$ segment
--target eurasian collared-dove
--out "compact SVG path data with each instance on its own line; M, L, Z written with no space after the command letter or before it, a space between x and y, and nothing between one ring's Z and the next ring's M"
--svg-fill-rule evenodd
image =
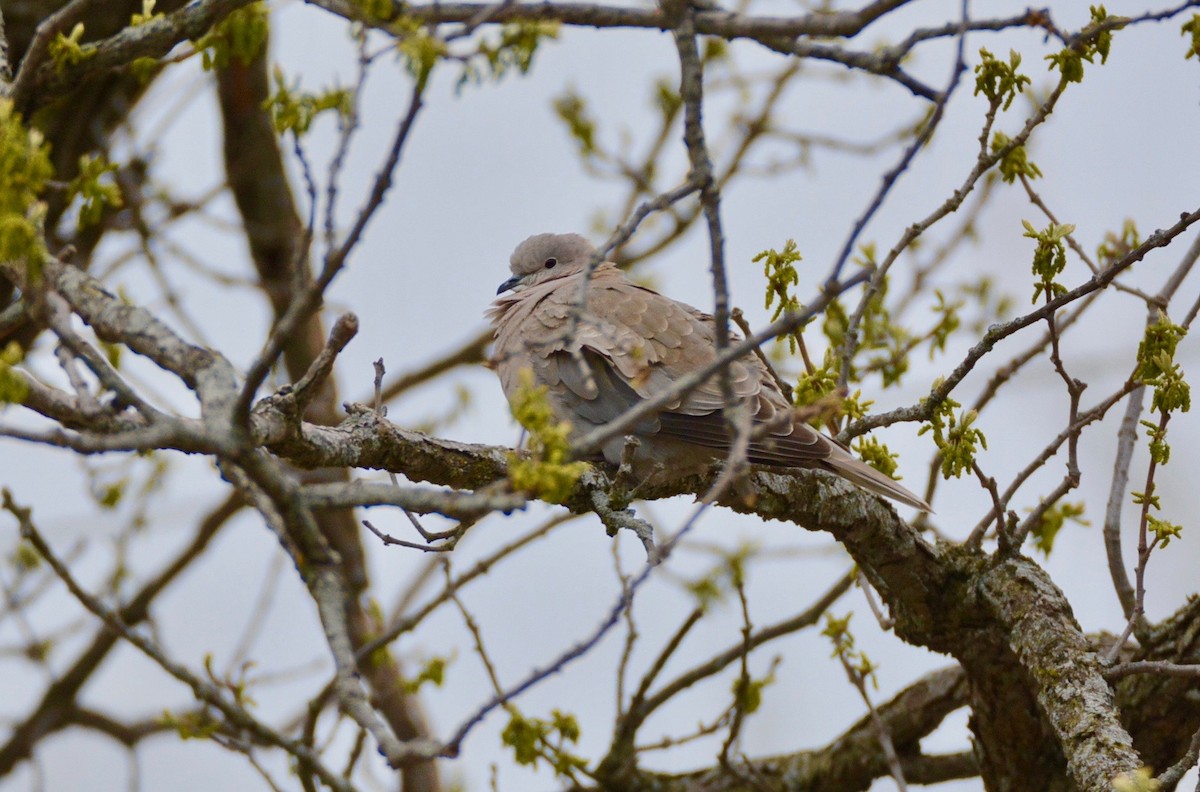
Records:
M499 297L487 313L496 330L492 361L510 402L519 390L521 369L532 370L534 384L547 386L549 403L557 416L571 423L573 439L613 420L638 403L670 388L677 379L710 363L716 356L715 321L705 313L630 282L612 262L601 262L592 274L583 311L578 310L582 277L596 249L578 234L538 234L523 241L510 257L512 276L499 287ZM727 376L734 396L746 404L756 426L767 430L748 445L747 460L762 465L825 469L869 490L926 511L930 507L913 493L852 456L844 447L793 417L793 409L762 361L752 353L731 363ZM640 441L633 460L635 476L681 475L702 469L730 451L731 437L722 411L726 402L717 376L680 396L630 430ZM619 464L625 444L624 437L614 437L603 445L603 455L610 463Z

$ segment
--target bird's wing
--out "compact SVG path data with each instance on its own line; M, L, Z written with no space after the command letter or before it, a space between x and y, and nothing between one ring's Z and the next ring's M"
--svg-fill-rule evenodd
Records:
M499 319L496 346L522 350L509 358L532 369L537 383L547 387L550 400L561 415L583 431L608 423L643 401L672 388L679 379L710 364L716 357L713 317L629 282L614 266L601 265L591 282L585 311L577 316L578 280L570 277L544 293L531 294L523 311ZM762 361L752 354L733 362L727 370L734 395L749 407L759 437L749 444L747 460L766 465L823 468L837 473L866 488L920 508L928 508L918 497L857 459L831 439L793 417L792 408ZM718 455L730 451L732 440L723 412L725 402L719 377L714 376L694 389L673 399L656 415L643 420L631 430L641 436L667 438L709 449Z
M535 351L531 365L537 378L577 424L604 425L640 402L672 388L679 379L710 364L715 357L715 328L711 316L627 281L615 270L601 269L590 287L585 313L572 325L579 286L573 278L539 300L522 325L526 346ZM771 428L750 446L750 461L780 465L814 465L830 456L832 442L805 424L790 421L791 407L761 361L751 354L728 367L733 395L747 403L757 424ZM648 419L634 428L635 433L675 438L719 452L730 449L731 439L722 412L724 399L717 376L668 402L656 419Z

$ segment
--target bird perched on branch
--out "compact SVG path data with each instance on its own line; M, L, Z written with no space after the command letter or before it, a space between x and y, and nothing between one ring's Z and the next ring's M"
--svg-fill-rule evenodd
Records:
M672 389L681 378L707 366L717 358L715 321L709 314L630 282L613 262L600 262L584 290L582 281L597 250L578 234L538 234L519 244L509 260L512 276L499 287L498 298L486 314L496 329L492 363L511 403L521 387L521 370L531 370L534 384L547 388L547 399L557 418L571 422L573 442L642 403ZM801 420L763 361L749 353L728 364L727 388L750 415L746 461L774 467L816 468L832 472L861 487L923 510L929 505L895 481L858 460L847 449ZM606 440L599 449L610 463L620 463L629 433L639 440L632 462L638 478L680 476L699 471L731 452L734 442L724 411L728 402L718 374L689 390L676 393L660 408L639 420L630 429Z

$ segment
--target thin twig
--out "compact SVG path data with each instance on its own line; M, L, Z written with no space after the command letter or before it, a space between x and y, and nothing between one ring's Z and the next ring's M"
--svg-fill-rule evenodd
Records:
M58 34L65 32L87 14L89 7L97 0L73 0L41 21L36 28L34 35L21 60L20 67L5 95L14 97L19 109L23 104L21 99L28 91L38 70L44 64L50 44Z
M1113 681L1135 674L1154 674L1168 677L1185 678L1200 678L1200 664L1184 664L1165 661L1131 661L1115 665L1104 673L1106 679Z
M1108 268L1029 313L1005 322L992 325L948 376L942 379L918 404L868 416L852 423L839 436L843 441L880 427L903 421L924 421L966 377L983 357L990 353L997 343L1030 325L1040 321L1063 306L1070 304L1104 288L1121 272L1141 260L1154 249L1168 245L1171 241L1200 220L1200 209L1182 213L1178 221L1166 229L1160 229Z
M276 324L267 343L247 373L233 409L234 426L247 426L250 408L256 392L297 327L318 307L328 286L343 268L350 254L359 242L366 227L377 211L392 183L394 172L419 112L423 106L423 95L427 81L418 79L413 87L407 112L399 122L384 164L377 174L368 199L359 211L355 222L340 246L326 254L321 273L302 289Z
M1196 765L1200 754L1200 729L1193 734L1187 750L1177 763L1167 769L1155 779L1161 789L1173 789L1190 769ZM1200 780L1197 787L1200 788Z
M1131 392L1117 435L1117 447L1113 467L1113 475L1106 507L1103 531L1108 567L1117 596L1127 621L1133 618L1136 605L1136 594L1126 571L1121 538L1121 514L1125 501L1130 467L1138 435L1137 431L1142 411L1145 391L1145 385L1137 384Z
M128 627L116 612L111 610L81 587L67 567L51 549L32 522L30 510L17 506L8 490L3 489L3 508L18 520L22 536L30 542L79 603L170 675L187 685L198 699L207 703L222 713L232 726L246 731L265 744L273 745L282 749L309 765L329 787L344 792L354 792L350 784L326 768L307 746L284 737L256 719L243 707L229 701L221 690L168 658L152 641Z

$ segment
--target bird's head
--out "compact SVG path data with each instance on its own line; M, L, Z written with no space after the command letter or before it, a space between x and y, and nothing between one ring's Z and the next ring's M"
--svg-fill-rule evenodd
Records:
M555 279L571 276L583 271L596 253L595 247L585 238L577 234L556 234L546 233L531 236L519 244L510 258L510 266L513 276L500 285L497 295L512 289L526 288Z

